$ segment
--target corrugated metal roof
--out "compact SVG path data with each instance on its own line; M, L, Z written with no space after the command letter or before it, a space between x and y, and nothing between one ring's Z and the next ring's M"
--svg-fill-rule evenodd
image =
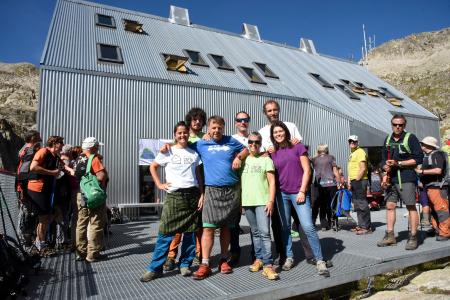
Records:
M159 17L84 1L68 0L60 0L57 5L41 63L44 66L108 73L166 80L173 82L186 82L194 85L199 84L208 86L250 91L257 91L284 96L307 98L329 107L386 132L390 131L389 122L392 110L437 119L434 115L385 82L375 76L359 65L326 56L308 54L296 48L265 41L259 42L246 39L240 35L195 25L185 26L170 23L166 18ZM307 74L310 72L319 74L332 83L340 83L338 79L344 79L361 82L371 88L386 87L404 99L402 102L403 108L394 107L382 98L377 98L366 95L360 96L361 101L353 101L337 89L328 89L321 86ZM192 66L188 64L194 74L183 74L167 70L159 53L165 53L185 56L181 49L198 50L211 67ZM265 63L279 76L279 80L262 77L267 85L251 83L237 70L238 66L254 67L253 62ZM97 59L96 43L102 43L120 46L125 64L98 63ZM208 53L223 55L234 68L235 72L216 69L207 56ZM121 19L135 20L142 23L147 35L141 35L125 31ZM115 18L116 25L115 29L95 25L95 13L108 15Z

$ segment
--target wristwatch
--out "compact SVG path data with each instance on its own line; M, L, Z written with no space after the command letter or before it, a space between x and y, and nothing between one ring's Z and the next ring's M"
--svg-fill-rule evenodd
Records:
M402 162L400 161L398 161L398 165L400 169L402 166Z

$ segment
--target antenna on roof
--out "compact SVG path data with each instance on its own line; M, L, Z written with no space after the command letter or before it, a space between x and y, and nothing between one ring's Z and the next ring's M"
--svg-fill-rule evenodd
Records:
M309 39L301 38L300 41L300 49L305 52L308 53L313 54L317 54L317 52L315 48L314 43L313 41Z
M363 29L364 45L364 53L363 58L366 62L367 65L367 44L366 39L365 26L364 24L362 25Z
M171 5L170 8L170 15L168 20L172 23L186 26L190 26L190 22L188 9L178 7Z
M256 25L254 25L243 23L243 35L245 38L257 41L261 41L261 40L258 28Z

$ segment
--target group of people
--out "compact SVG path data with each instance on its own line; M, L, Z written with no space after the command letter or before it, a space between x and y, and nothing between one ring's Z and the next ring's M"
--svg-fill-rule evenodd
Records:
M174 142L163 146L150 167L151 174L157 187L167 192L159 228L159 233L152 258L140 280L144 283L163 276L163 271L175 269L177 250L181 242L181 252L178 264L181 274L201 281L212 274L210 258L216 232L220 232L220 257L217 267L221 274L230 274L239 258L239 221L243 210L251 229L252 252L253 263L249 267L250 272L262 271L262 275L270 280L279 279L278 269L274 266L277 259L282 271L289 271L294 265L291 231L291 216L299 232L301 243L307 262L316 266L319 275L329 276L332 263L324 259L315 223L319 215L322 230L329 230L333 218L331 200L339 188L349 188L353 194L352 200L358 221L353 231L358 235L369 234L373 232L366 195L368 183L368 160L366 152L359 146L358 136L352 134L348 139L351 153L348 160L348 175L346 179L325 144L319 145L316 156L310 158L307 149L295 124L280 121L280 104L271 98L264 103L263 110L269 123L257 132L249 132L250 116L246 111L237 112L234 119L237 132L232 137L224 134L225 120L217 114L206 119L206 113L200 108L191 108L185 119L174 126ZM406 118L396 114L392 119L393 133L386 137L381 165L384 172L379 180L385 191L387 214L387 229L385 237L377 244L381 247L395 244L394 228L396 203L400 200L406 205L409 213L410 235L405 249L412 250L417 248L417 219L415 187L420 183L428 196L428 205L431 209L438 240L446 240L449 236L448 198L445 192L446 159L437 158L437 141L429 136L420 142L413 134L405 132ZM318 188L317 200L311 203L310 188L312 181ZM159 167L165 167L166 182L162 182L157 171ZM198 261L198 268L193 274L190 268L194 261ZM276 252L271 252L271 226ZM207 132L202 132L203 125L207 125Z
M95 137L87 137L80 146L65 145L63 136L50 136L44 146L39 131L31 130L25 137L25 144L19 152L19 165L17 171L17 188L19 203L19 230L24 243L32 252L36 252L43 256L51 256L56 254L59 249L75 251L77 260L85 260L92 263L106 257L101 252L103 245L102 239L106 220L106 203L94 209L87 207L84 195L80 191L80 179L88 172L96 176L102 188L106 189L108 178L106 170L102 162L102 156L98 154L100 144ZM89 236L88 242L88 227L90 223Z

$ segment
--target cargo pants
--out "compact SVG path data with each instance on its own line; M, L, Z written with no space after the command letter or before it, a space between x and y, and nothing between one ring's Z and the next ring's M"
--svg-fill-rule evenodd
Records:
M447 198L446 191L438 188L434 189L428 188L427 193L429 200L429 205L431 209L432 221L433 228L438 231L440 236L450 238L450 224L449 203Z

